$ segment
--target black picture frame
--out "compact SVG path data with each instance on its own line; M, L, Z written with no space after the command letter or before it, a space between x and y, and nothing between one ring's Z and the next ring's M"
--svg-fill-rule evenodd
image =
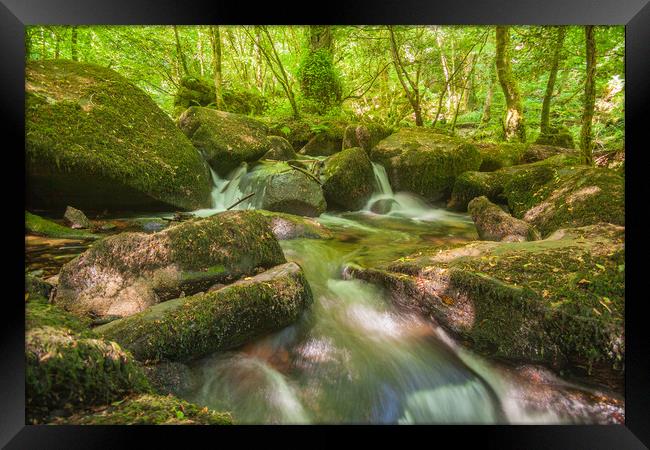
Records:
M643 291L643 257L647 252L642 232L643 200L648 198L648 183L642 178L649 149L643 147L650 100L650 66L646 60L650 55L650 0L531 0L437 1L394 0L346 2L332 1L294 6L290 3L267 2L259 5L234 1L114 0L77 2L73 0L0 0L0 91L0 121L6 128L2 142L6 164L3 177L6 200L14 203L7 211L13 219L10 240L16 244L16 256L8 254L5 293L1 347L0 397L0 444L9 448L76 448L115 447L132 443L135 435L146 434L150 446L156 441L200 445L192 439L199 432L208 442L220 443L224 434L237 434L238 444L244 444L250 436L240 431L289 432L298 444L297 430L319 433L325 438L317 444L336 443L329 427L296 428L252 427L215 428L211 427L113 427L46 426L25 425L24 346L24 306L19 286L24 271L24 249L19 240L21 207L16 185L25 186L24 169L13 168L8 156L16 158L16 168L24 163L24 122L24 26L34 24L241 24L260 23L283 24L585 24L626 26L626 229L626 240L633 244L626 249L626 351L626 426L470 426L402 427L348 427L382 439L389 436L415 433L426 442L463 442L472 436L482 448L569 448L573 449L644 448L650 444L650 328L644 322L643 306L647 301Z

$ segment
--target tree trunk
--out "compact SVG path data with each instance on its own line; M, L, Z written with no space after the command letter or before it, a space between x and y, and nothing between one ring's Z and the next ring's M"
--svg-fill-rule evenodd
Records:
M506 101L506 113L504 127L504 132L506 140L516 139L525 143L525 129L523 111L520 97L515 80L513 78L509 50L510 38L508 26L496 26L496 61L497 73Z
M204 64L204 58L202 40L202 34L200 28L198 28L197 31L197 49L199 65L199 70L201 77L203 77L205 72Z
M71 59L74 61L78 61L78 34L77 27L73 25L71 32Z
M176 25L174 25L173 28L175 38L177 55L178 59L183 70L183 73L186 77L189 73L184 53L183 53L180 41L178 30Z
M482 118L480 123L484 125L490 122L491 116L491 109L493 97L496 74L494 66L492 66L490 72L490 81L487 93L484 101Z
M566 33L566 28L560 25L557 29L557 35L554 47L554 51L548 80L545 95L543 100L540 124L540 131L542 135L548 133L550 122L550 105L553 95L554 88L556 81L563 45Z
M587 25L585 28L586 52L586 80L585 85L584 108L582 120L581 139L580 146L585 164L589 165L593 164L593 157L592 152L593 148L592 131L592 122L594 114L595 94L596 55L594 31L594 25Z
M220 109L222 105L222 63L221 40L219 26L217 25L210 26L211 36L211 41L213 53L213 75L215 90L215 104L217 109Z
M418 86L412 81L402 63L400 58L394 33L392 26L389 26L390 39L392 60L401 84L414 112L416 126L423 126L423 121L420 102L420 98Z
M333 39L331 31L331 26L311 25L309 27L310 51L315 52L322 49L326 50L328 53L333 54Z

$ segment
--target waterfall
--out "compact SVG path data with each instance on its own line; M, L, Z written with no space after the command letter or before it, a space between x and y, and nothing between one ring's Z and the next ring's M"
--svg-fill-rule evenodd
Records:
M224 211L240 199L245 195L242 191L241 186L243 178L246 176L248 168L245 162L224 178L221 178L211 167L210 170L213 186L211 193L211 197L212 203L211 208L198 210L193 213L197 216L204 217L212 215L216 212ZM248 206L248 202L243 202L233 209L246 209Z
M375 179L376 189L376 193L392 197L393 195L393 191L390 185L385 168L379 163L372 162L373 171Z

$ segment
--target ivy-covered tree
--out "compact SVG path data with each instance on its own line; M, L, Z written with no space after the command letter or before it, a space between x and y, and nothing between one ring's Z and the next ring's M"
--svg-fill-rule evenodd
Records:
M334 44L331 26L309 26L308 31L309 44L299 69L299 75L301 91L308 109L312 109L321 115L341 102L341 83L334 66L333 56Z

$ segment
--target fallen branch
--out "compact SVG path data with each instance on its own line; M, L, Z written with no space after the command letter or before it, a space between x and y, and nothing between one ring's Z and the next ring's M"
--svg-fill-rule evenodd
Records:
M239 200L227 208L226 210L230 210L239 204L255 195L255 192L251 192L251 193L243 197Z

